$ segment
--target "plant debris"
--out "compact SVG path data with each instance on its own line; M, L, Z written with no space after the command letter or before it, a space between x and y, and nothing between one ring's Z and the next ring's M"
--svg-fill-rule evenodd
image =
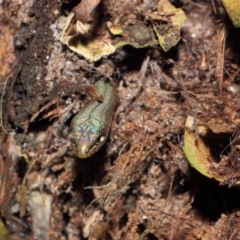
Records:
M233 0L222 0L222 1L227 12L232 21L235 26L236 27L240 27L240 13L239 6L237 2Z
M2 129L1 133L0 174L1 189L0 200L2 225L1 234L12 239L52 239L87 239L91 240L154 239L186 240L209 239L240 239L239 222L239 175L240 63L239 50L240 34L229 19L221 1L191 0L102 1L76 0L61 1L5 0L0 2L0 50L1 110L0 121ZM93 88L92 79L103 77L116 84L119 97L119 102L115 113L107 142L96 154L85 160L76 157L69 143L69 124L76 113L92 99L103 100Z
M157 7L153 5L149 8L147 1L142 3L138 7L134 7L135 2L117 1L103 1L102 13L97 12L99 1L90 1L86 0L80 2L67 17L66 24L61 35L61 41L69 47L73 51L83 56L90 61L97 61L102 57L114 53L117 49L126 45L130 45L136 48L143 48L157 45L159 43L163 50L167 51L178 43L180 39L180 30L182 25L186 19L184 12L180 9L175 8L168 0L160 1L154 1ZM102 20L103 16L109 16L108 20ZM156 35L158 39L157 42Z

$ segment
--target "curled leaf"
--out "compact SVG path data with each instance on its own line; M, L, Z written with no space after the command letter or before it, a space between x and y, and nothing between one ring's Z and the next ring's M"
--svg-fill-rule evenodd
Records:
M181 37L180 34L181 27L183 23L186 19L186 16L182 9L176 8L168 1L166 0L164 1L159 1L158 10L159 15L163 14L168 16L168 22L163 22L160 24L154 24L154 30L158 38L159 43L161 47L162 47L164 51L167 51L178 43Z
M71 23L74 19L75 16L72 12L67 18L66 24L63 30L61 35L60 40L63 44L65 44L73 51L83 56L87 59L91 61L96 61L100 59L102 57L113 53L117 49L111 44L111 39L108 32L104 31L104 27L102 26L103 30L103 34L99 34L95 36L94 37L88 34L92 27L91 24L85 23L85 24L80 21L77 20L75 23L75 33L71 36L68 32L70 28L71 30Z
M239 186L240 182L240 172L239 174L240 166L238 159L240 155L239 146L237 146L240 132L235 135L233 141L234 144L230 143L230 140L234 132L231 132L231 125L227 129L227 123L219 120L220 119L215 119L216 123L215 127L212 123L213 119L209 120L209 124L198 121L191 116L188 116L186 121L184 135L184 145L183 150L187 158L192 167L205 176L216 180L223 184L227 184L230 186L235 185ZM225 151L228 146L230 150Z
M196 132L196 130L199 131L205 132L208 130L205 128L199 129L196 127L196 123L193 117L192 116L188 116L186 121L184 135L184 145L183 150L191 166L205 176L210 178L214 178L210 170L210 162L214 162L212 158L210 150L206 144L200 136Z

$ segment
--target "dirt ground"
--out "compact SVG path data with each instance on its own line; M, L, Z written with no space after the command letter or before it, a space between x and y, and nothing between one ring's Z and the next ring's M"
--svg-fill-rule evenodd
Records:
M0 121L1 127L0 176L1 192L0 196L1 218L9 234L0 233L0 239L76 240L81 239L101 240L140 239L144 240L167 239L175 240L218 239L240 239L240 195L239 187L240 177L240 159L238 146L240 102L240 31L234 27L220 1L214 0L171 0L174 6L183 10L187 19L181 27L181 39L178 44L165 53L159 45L137 48L127 45L117 49L114 53L92 62L72 51L60 41L60 36L70 12L81 1L75 0L58 1L42 0L0 0L0 81L1 96ZM108 141L96 154L86 159L80 159L75 156L69 143L68 130L72 118L84 104L93 98L89 92L90 79L103 76L115 82L118 87L119 103L115 113ZM205 177L190 166L183 151L184 139L184 127L188 114L205 124L215 134L215 138L207 137L208 144L218 160L210 165L211 171L223 179L222 183ZM101 1L105 4L121 4L123 16L130 3L135 7L150 6L155 9L159 1L155 0L137 1L117 1ZM144 13L143 7L140 18L142 23L149 27L151 23ZM115 14L110 11L106 14L99 13L98 18L111 19ZM216 138L215 128L221 128ZM236 144L230 144L233 138Z

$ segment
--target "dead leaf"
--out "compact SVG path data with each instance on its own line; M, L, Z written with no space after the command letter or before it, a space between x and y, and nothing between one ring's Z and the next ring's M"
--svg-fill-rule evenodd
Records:
M182 9L177 9L167 0L164 1L160 1L158 7L158 13L161 14L167 15L169 19L169 22L167 22L159 24L154 23L154 30L158 38L159 43L161 47L162 47L164 51L167 51L178 43L181 37L180 34L181 27L185 20L186 20L186 16Z
M82 23L86 23L90 18L92 13L96 7L97 7L100 2L100 0L82 0L72 11L75 15L77 20L81 21Z
M240 27L240 14L239 1L233 0L222 0L224 6L230 18L235 26L236 27Z
M196 137L195 131L199 130L197 127L195 130L196 123L193 117L188 115L185 126L184 139L184 145L183 150L191 166L205 176L211 178L215 178L209 170L210 168L210 162L214 162L211 155L210 150L206 145L200 136ZM216 179L220 181L222 180L218 179Z
M167 51L172 47L176 45L180 39L180 29L183 22L187 19L184 13L181 9L177 9L166 0L164 2L160 1L157 13L154 8L149 10L145 2L141 3L141 8L145 11L140 11L138 7L133 6L132 3L122 1L118 2L113 2L105 6L106 7L104 15L110 15L107 22L102 22L101 26L98 25L99 20L96 13L95 17L90 23L89 19L92 12L100 2L97 0L88 5L88 0L84 0L79 4L67 18L66 23L61 36L61 41L69 47L73 51L83 56L90 61L97 61L102 57L114 53L116 49L129 44L135 48L142 48L155 46L159 43L164 50ZM68 34L75 28L75 33L70 35ZM143 19L137 17L143 14ZM86 8L86 12L82 10Z
M224 150L228 146L222 146L222 140L226 139L230 140L231 134L224 132L226 129L213 126L209 127L207 123L203 125L191 116L188 116L186 122L185 126L184 139L184 145L183 150L188 160L192 167L205 176L216 180L223 184L234 185L238 185L240 184L238 171L239 167L237 164L237 160L236 158L238 149L234 145L230 152L226 155L222 154ZM233 143L237 143L235 139ZM215 131L213 133L212 129ZM236 135L236 139L238 138ZM237 171L233 170L236 169Z

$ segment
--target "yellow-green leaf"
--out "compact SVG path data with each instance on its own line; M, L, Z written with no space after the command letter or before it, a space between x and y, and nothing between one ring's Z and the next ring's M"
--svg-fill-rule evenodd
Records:
M183 23L186 19L186 16L182 9L176 8L167 0L163 1L160 1L158 7L158 13L161 14L161 13L167 16L168 16L169 22L167 22L160 24L155 24L154 26L154 30L158 38L159 43L161 47L162 47L164 51L167 51L178 43L180 39L180 33L181 27Z
M222 1L227 12L235 27L240 27L240 0L222 0Z

